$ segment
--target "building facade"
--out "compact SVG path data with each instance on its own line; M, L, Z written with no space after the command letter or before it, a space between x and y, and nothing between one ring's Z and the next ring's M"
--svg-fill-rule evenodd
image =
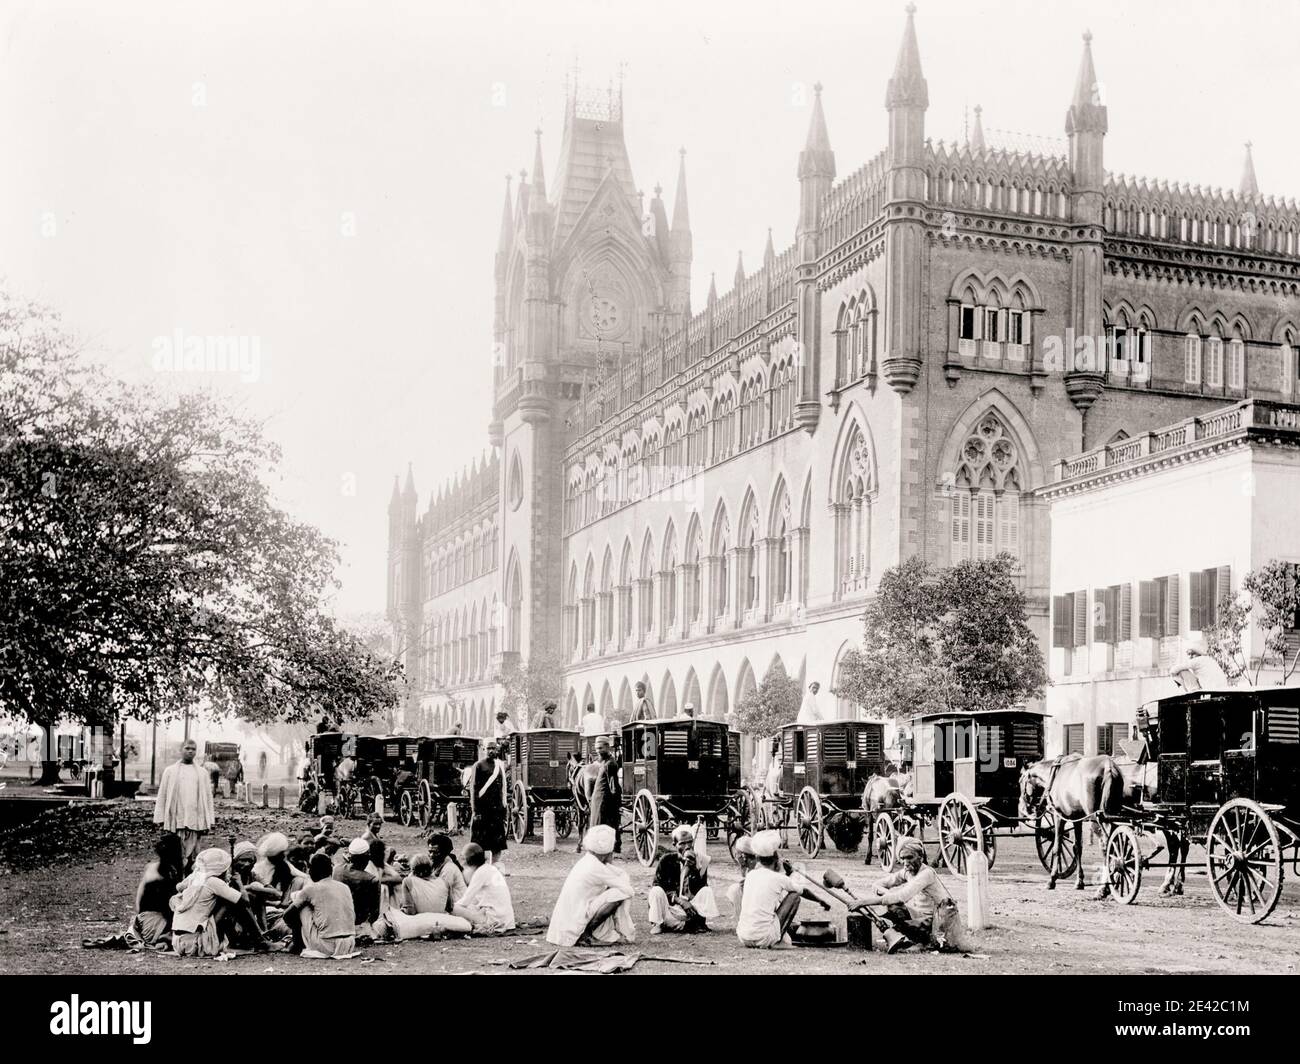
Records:
M1214 622L1221 602L1240 593L1243 575L1272 561L1300 562L1300 407L1252 399L1099 448L1058 463L1055 482L1039 493L1051 511L1051 581L1053 618L1049 665L1052 682L1046 700L1051 717L1047 745L1053 752L1117 753L1116 740L1129 737L1139 705L1177 692L1169 669ZM1243 642L1247 658L1256 659L1264 652L1263 635L1252 622ZM1259 682L1274 683L1279 677L1265 672ZM1300 649L1300 630L1289 639Z
M1017 557L1034 624L1045 649L1049 642L1049 472L1060 459L1252 396L1282 401L1295 395L1300 314L1300 211L1258 192L1249 155L1236 193L1112 175L1103 166L1106 126L1088 36L1065 117L1066 146L1060 154L986 142L979 117L968 142L952 146L926 139L928 97L912 11L885 91L889 141L876 157L840 178L818 85L806 142L796 161L800 206L793 245L777 252L770 239L757 270L738 262L730 291L691 307L692 240L684 153L670 214L660 188L646 205L635 186L623 141L621 97L569 98L555 184L546 182L540 133L531 177L506 197L496 262L495 397L489 432L494 456L419 512L411 479L390 505L389 612L405 630L414 702L441 723L463 714L472 730L487 727L501 669L540 654L560 656L566 669L563 712L571 721L586 702L626 720L635 682L643 679L661 716L692 702L702 714L723 717L779 660L790 675L821 682L827 707L844 652L861 638L861 614L881 571L917 554L939 565L1007 550ZM479 539L490 545L459 585L442 576Z

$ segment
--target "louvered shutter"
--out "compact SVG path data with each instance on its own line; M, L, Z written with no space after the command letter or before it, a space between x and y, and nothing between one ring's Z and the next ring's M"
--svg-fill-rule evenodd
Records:
M1216 570L1214 596L1211 604L1210 623L1217 621L1221 604L1229 601L1232 595L1231 586L1231 566L1221 566Z
M1179 609L1179 591L1180 579L1178 574L1173 574L1166 578L1167 584L1166 613L1165 613L1163 635L1178 635L1181 631Z
M1119 623L1119 638L1121 642L1132 640L1132 585L1127 583L1120 586Z
M959 489L953 499L952 544L953 561L963 560L970 557L970 493Z
M1203 573L1199 571L1192 571L1189 575L1189 587L1190 609L1189 622L1191 630L1198 631L1203 629Z
M1139 585L1139 636L1144 638L1155 637L1158 633L1157 629L1158 601L1156 581L1141 581Z
M1068 648L1072 646L1073 640L1073 614L1072 595L1059 595L1053 597L1053 646Z
M1199 384L1201 377L1201 341L1199 337L1193 336L1187 336L1185 343L1185 383L1192 384Z
M1006 491L999 501L1000 518L999 539L998 549L1018 555L1019 496L1017 492Z
M994 497L991 492L983 491L975 496L975 537L973 557L979 560L991 558L995 552L994 533Z
M1074 595L1074 618L1073 631L1074 641L1072 645L1076 647L1082 647L1087 646L1087 591L1076 591Z

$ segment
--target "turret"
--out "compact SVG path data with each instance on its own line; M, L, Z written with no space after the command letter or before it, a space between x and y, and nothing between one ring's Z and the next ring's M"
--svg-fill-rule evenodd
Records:
M670 241L671 300L674 309L685 310L689 303L690 284L693 249L686 184L685 161L686 150L683 146L679 153L679 169L672 217Z
M1259 189L1256 177L1252 154L1252 144L1248 140L1245 144L1245 157L1238 190L1240 195L1244 197L1255 197L1259 195Z
M986 148L984 133L982 126L982 108L979 104L974 109L975 118L974 127L968 142L970 150L974 153L982 153Z
M914 21L915 4L907 4L907 20L894 71L888 83L885 106L889 114L888 154L889 158L889 199L919 201L924 198L924 163L925 113L928 108L928 87L922 72Z

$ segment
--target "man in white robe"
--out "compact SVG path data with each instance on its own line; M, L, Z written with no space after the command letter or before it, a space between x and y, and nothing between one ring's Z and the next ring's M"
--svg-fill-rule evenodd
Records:
M818 702L817 697L820 687L819 682L813 681L809 686L800 708L797 719L797 723L804 724L813 724L822 722L824 717Z
M185 867L189 867L199 848L202 835L212 828L215 822L214 802L208 774L195 760L198 744L189 738L183 743L180 760L164 769L157 795L153 819L166 831L172 831L180 836Z
M635 892L626 871L610 864L615 842L615 831L607 825L598 825L587 832L583 840L584 853L568 874L555 905L546 937L548 942L559 947L594 944L607 945L637 940L629 904Z
M647 694L646 684L639 680L635 685L635 696L631 721L655 720L656 714Z
M587 706L581 722L581 734L585 737L590 737L608 734L603 716L597 713L595 705L592 703Z
M1228 680L1222 669L1214 659L1208 656L1204 639L1194 639L1189 641L1185 648L1185 657L1174 664L1171 670L1171 676L1186 692L1222 688L1228 686Z

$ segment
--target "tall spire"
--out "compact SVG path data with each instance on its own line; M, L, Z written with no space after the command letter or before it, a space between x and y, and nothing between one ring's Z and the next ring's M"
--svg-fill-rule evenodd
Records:
M498 249L498 253L503 256L508 255L513 239L513 215L511 197L511 185L512 175L507 173L505 177L506 182Z
M544 201L546 196L545 181L541 142L542 130L538 127L535 131L536 140L534 164L532 179L532 192L536 194Z
M909 107L928 108L928 88L922 72L914 21L916 9L915 4L909 3L906 8L907 20L894 72L888 84L886 106L890 111L897 107Z
M769 226L767 234L767 238L764 253L764 265L767 266L773 262L775 257L772 236L772 231Z
M1096 132L1104 134L1107 130L1107 109L1102 105L1099 83L1096 76L1091 48L1092 33L1086 30L1083 36L1084 48L1077 76L1071 105L1067 113L1066 128L1067 135L1077 132Z
M1254 197L1260 195L1252 155L1252 143L1248 140L1245 144L1246 152L1238 191L1241 195Z
M404 496L412 498L416 495L416 491L413 476L413 467L411 463L408 463L408 468L403 491Z
M821 98L823 87L820 81L814 85L814 103L804 150L800 153L797 175L800 180L812 177L824 177L833 180L835 173L834 153L831 148Z
M672 230L675 234L680 231L689 232L690 224L686 185L685 158L686 150L683 146L679 151L679 171L673 210L672 223Z
M969 140L969 146L972 152L981 152L985 150L985 141L981 118L982 112L982 108L979 104L974 108L975 118L974 129Z
M734 281L734 289L738 293L745 279L745 274L743 260L743 251L738 251L738 256Z

